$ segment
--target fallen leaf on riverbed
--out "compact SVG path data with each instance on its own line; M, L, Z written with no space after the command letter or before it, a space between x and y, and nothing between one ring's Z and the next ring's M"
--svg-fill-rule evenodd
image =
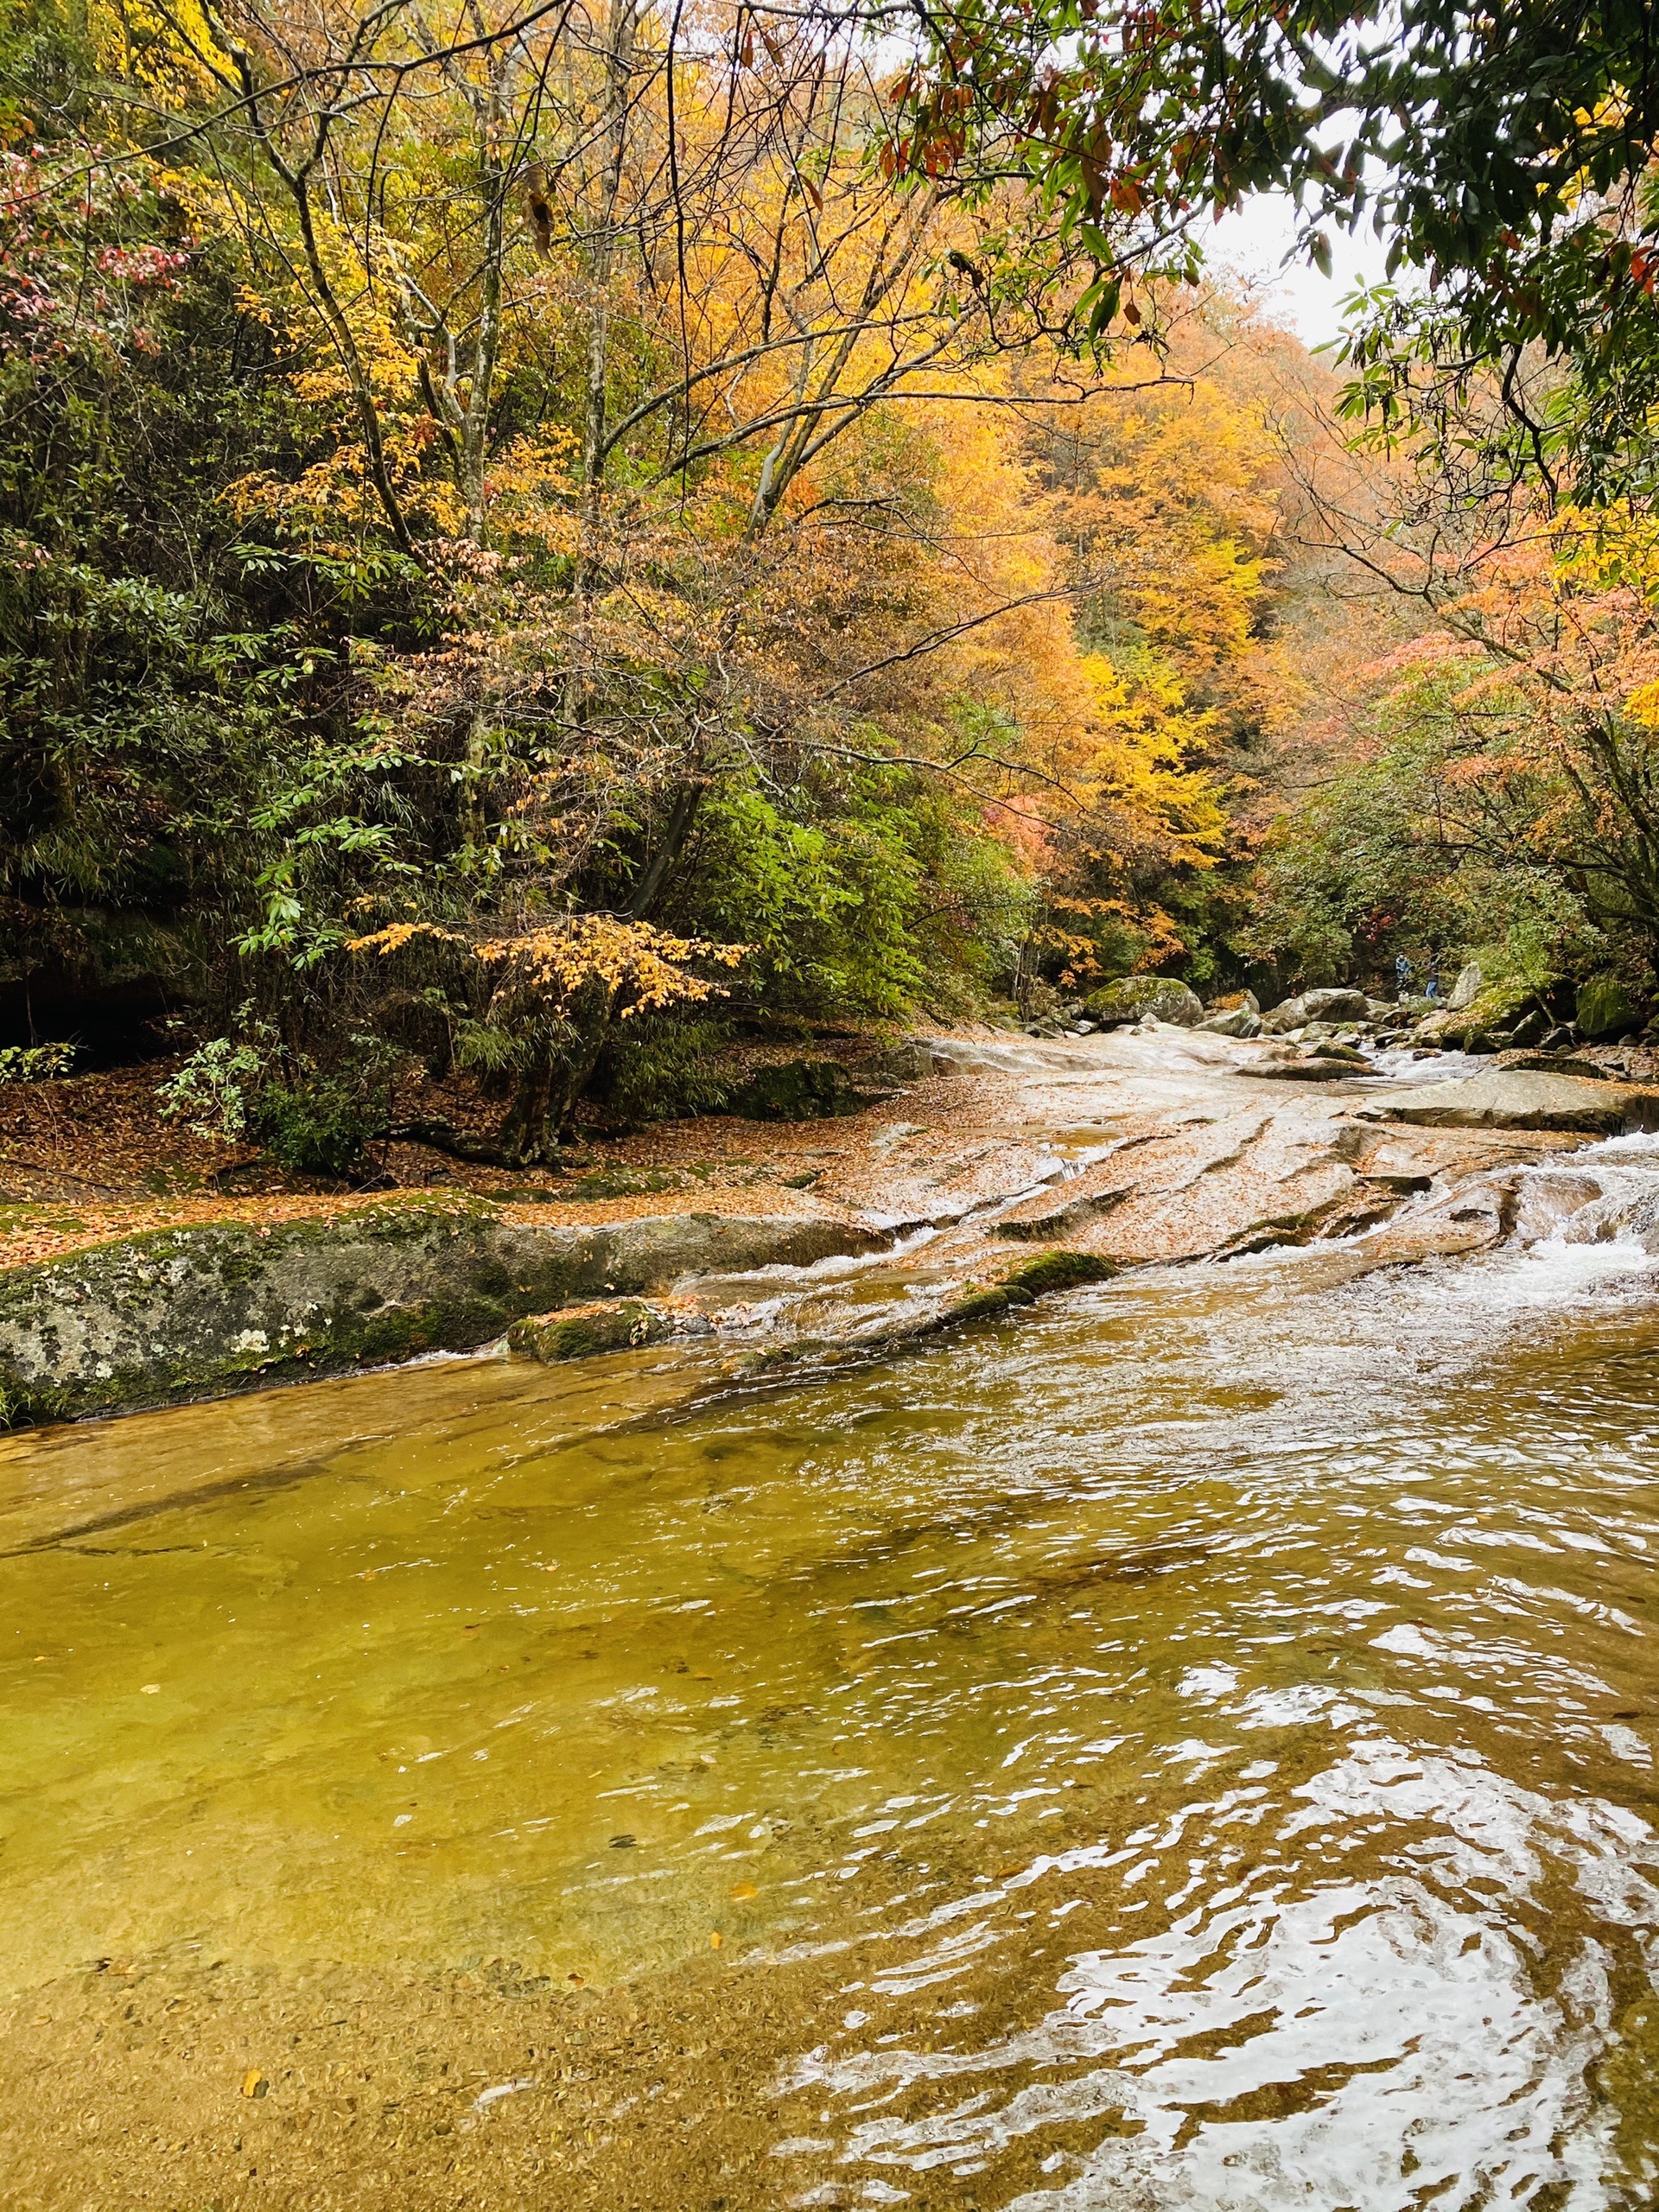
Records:
M723 1947L723 1935L719 1931L715 1931L710 1934L709 1942L711 1949L718 1949Z
M757 1885L749 1882L744 1882L733 1886L729 1893L734 1900L746 1900L754 1897L758 1893Z
M536 2088L537 2084L534 2077L520 2077L486 2088L477 2095L474 2102L474 2110L482 2110L503 2098Z
M245 2098L252 2099L263 2097L268 2093L269 2082L257 2068L251 2068L245 2074L241 2085L241 2093Z

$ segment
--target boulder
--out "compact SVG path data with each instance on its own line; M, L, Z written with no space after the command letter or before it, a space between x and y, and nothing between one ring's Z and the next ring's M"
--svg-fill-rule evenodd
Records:
M1591 1060L1563 1052L1548 1052L1535 1049L1515 1049L1500 1053L1496 1065L1504 1071L1548 1073L1581 1077L1590 1081L1613 1080L1608 1071Z
M1334 988L1311 991L1304 995L1308 1019L1332 1023L1346 1023L1368 1020L1371 1001L1365 993L1358 989Z
M1615 975L1605 974L1591 978L1578 988L1575 1013L1577 1027L1584 1037L1593 1039L1616 1036L1639 1026L1641 1017L1624 983Z
M1462 1049L1477 1051L1498 1049L1496 1042L1482 1040L1510 1038L1515 1026L1536 1007L1529 988L1518 981L1510 979L1484 982L1465 1005L1448 1004L1435 1010L1416 1026L1414 1035L1424 1042L1436 1042Z
M506 1332L509 1346L550 1364L613 1351L640 1347L660 1342L675 1333L677 1318L672 1312L639 1300L594 1301L518 1320Z
M1434 1084L1375 1098L1358 1109L1362 1117L1441 1128L1478 1128L1572 1131L1599 1135L1659 1128L1659 1090L1558 1074L1493 1070L1470 1078Z
M849 1071L859 1083L906 1084L927 1079L937 1071L934 1056L927 1039L900 1039L883 1047L868 1060L856 1063Z
M1508 1029L1508 1045L1510 1048L1519 1049L1534 1047L1541 1044L1553 1026L1548 1015L1535 1005L1523 1013Z
M1260 1016L1243 1004L1230 1009L1211 1014L1195 1026L1198 1030L1232 1038L1254 1039L1262 1033L1262 1025Z
M1327 1082L1351 1078L1368 1072L1370 1065L1360 1053L1340 1047L1314 1050L1305 1055L1274 1053L1260 1058L1238 1069L1236 1073L1252 1077L1296 1082Z
M1467 1011L1455 1011L1441 1007L1430 1013L1415 1024L1413 1033L1414 1041L1461 1049L1465 1039L1471 1032L1471 1024Z
M1477 963L1470 962L1460 969L1446 1003L1450 1010L1459 1011L1471 1005L1482 988L1483 980L1482 970Z
M1264 1030L1270 1034L1281 1034L1313 1021L1337 1023L1370 1020L1371 1002L1363 992L1342 987L1309 990L1281 1003L1262 1017Z
M1134 976L1120 978L1091 995L1085 1001L1085 1013L1101 1027L1124 1026L1148 1017L1181 1027L1193 1027L1203 1019L1203 1007L1194 992L1176 978L1150 976Z

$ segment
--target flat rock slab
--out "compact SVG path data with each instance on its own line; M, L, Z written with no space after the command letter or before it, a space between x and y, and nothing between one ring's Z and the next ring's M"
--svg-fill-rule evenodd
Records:
M1364 1077L1373 1072L1367 1065L1321 1058L1290 1059L1265 1058L1240 1065L1235 1071L1241 1076L1271 1080L1300 1083L1326 1083Z
M0 1427L186 1402L447 1350L467 1351L501 1337L517 1319L578 1301L666 1290L682 1279L883 1250L887 1237L849 1221L684 1214L588 1227L523 1224L474 1200L464 1205L400 1202L336 1217L261 1227L240 1223L149 1232L8 1272L0 1283Z
M1471 1128L1567 1131L1603 1135L1659 1128L1659 1090L1554 1074L1497 1071L1469 1078L1423 1085L1369 1100L1356 1110L1362 1118L1447 1128Z

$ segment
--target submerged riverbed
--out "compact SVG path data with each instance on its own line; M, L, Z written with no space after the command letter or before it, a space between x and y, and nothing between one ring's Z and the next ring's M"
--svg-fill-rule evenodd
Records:
M6 1748L0 1806L1 2196L40 2205L756 2208L886 2204L1250 2211L1649 2205L1659 2174L1658 1854L1652 1757L1659 1698L1659 1287L1633 1242L1544 1243L1368 1274L1345 1246L1126 1276L965 1340L784 1389L734 1389L693 1346L556 1370L456 1361L0 1446L0 1605Z

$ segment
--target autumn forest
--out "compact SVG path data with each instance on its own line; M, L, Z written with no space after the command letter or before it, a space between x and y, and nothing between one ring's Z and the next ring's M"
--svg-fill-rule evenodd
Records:
M302 1166L349 1166L408 1065L465 1074L497 1103L503 1157L547 1159L583 1115L625 1122L720 1104L717 1052L731 1037L931 1019L1041 1027L1121 976L1176 976L1205 998L1446 976L1468 961L1560 1013L1586 977L1611 976L1643 1019L1659 956L1659 571L1653 75L1640 9L1551 7L1507 27L1437 0L1396 40L1370 8L823 7L398 0L15 0L0 35L0 984L13 1073L171 1052L178 1108L233 1136L256 1122ZM1389 278L1346 306L1346 337L1314 353L1205 253L1217 217L1275 190L1316 268L1346 230L1389 244Z

